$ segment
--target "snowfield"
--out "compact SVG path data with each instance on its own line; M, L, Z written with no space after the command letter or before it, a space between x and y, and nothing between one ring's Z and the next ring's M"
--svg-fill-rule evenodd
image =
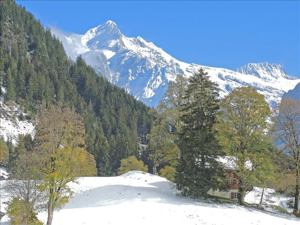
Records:
M276 207L280 207L290 213L292 213L293 209L289 206L289 202L291 204L293 199L292 197L283 196L282 194L276 193L274 189L266 188L265 187L263 199L262 203L263 207L269 211L274 211L274 206ZM245 200L247 203L254 204L259 204L262 192L262 188L254 187L254 189L246 195Z
M177 225L267 225L300 225L300 220L292 216L262 212L258 210L242 207L232 204L226 204L206 203L189 199L179 196L174 186L174 184L161 177L137 171L132 171L121 176L115 177L94 177L80 178L77 184L72 184L72 187L75 192L74 197L61 211L55 211L53 225L119 225L123 224L138 225L168 224ZM44 221L46 220L46 213L40 213L38 217ZM8 218L5 216L1 225L9 225Z

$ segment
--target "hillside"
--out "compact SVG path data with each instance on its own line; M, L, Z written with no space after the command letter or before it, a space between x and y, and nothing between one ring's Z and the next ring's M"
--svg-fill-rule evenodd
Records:
M108 175L114 174L119 166L120 159L138 153L138 144L146 135L150 129L152 118L149 113L149 108L121 89L113 85L99 75L80 58L73 62L69 60L60 41L53 37L49 30L45 30L39 22L29 13L24 9L16 5L15 1L5 0L0 2L0 97L5 105L1 105L0 118L6 118L7 125L5 129L1 131L0 136L10 136L9 132L16 134L14 130L23 125L15 123L16 119L8 116L7 105L10 102L22 108L23 112L32 115L32 120L41 104L63 104L73 108L84 118L86 133L86 141L88 150L96 157L99 174ZM34 121L27 121L30 125Z
M294 225L299 224L300 220L295 218L277 214L268 213L249 208L240 207L236 205L228 204L207 203L203 201L197 201L178 196L173 184L161 177L136 171L133 171L117 177L106 177L80 178L78 184L71 185L75 191L74 197L62 210L55 212L53 225L64 225L68 224L77 225L99 225L97 224L110 225L128 224L135 225L171 224L174 225L198 225L202 224L217 225L265 225L269 224L276 225ZM5 216L1 225L8 225L8 220ZM39 217L45 221L46 213L40 213Z
M290 98L299 100L300 98L300 84L297 84L295 88L287 92L284 96L284 98Z
M221 96L227 95L232 90L237 87L246 86L252 86L265 96L271 106L275 106L280 100L283 94L294 87L300 80L288 76L280 65L268 63L251 63L235 71L233 70L189 63L184 62L175 58L151 42L145 40L141 37L128 37L123 34L115 22L110 21L90 29L85 34L65 33L57 29L51 29L52 33L61 40L68 56L73 60L80 54L89 65L93 67L97 72L105 76L109 81L118 86L123 88L138 99L150 106L156 106L164 96L168 86L169 82L174 81L177 75L191 76L197 70L204 68L214 82L218 84L220 88Z

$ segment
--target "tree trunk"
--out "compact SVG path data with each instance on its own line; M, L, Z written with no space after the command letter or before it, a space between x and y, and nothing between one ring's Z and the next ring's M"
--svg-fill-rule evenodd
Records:
M48 210L47 225L52 225L53 218L54 208L54 203L53 196L54 192L53 188L50 188L49 192L48 205Z
M153 174L156 175L157 174L156 167L157 166L153 166L153 170L152 168L153 172Z
M293 211L294 213L298 213L299 207L299 182L300 184L299 172L300 171L296 170L296 184L295 188L294 203L294 207Z
M158 170L157 172L158 165L155 163L154 162L153 169L153 174L157 175L158 174Z
M53 217L53 210L54 212L53 207L52 201L49 201L48 206L48 214L47 221L47 225L52 225Z
M263 187L261 196L259 204L260 208L262 206L264 194L265 188Z
M240 186L238 190L238 194L237 198L238 196L238 201L240 205L244 205L245 190L242 186L240 182Z

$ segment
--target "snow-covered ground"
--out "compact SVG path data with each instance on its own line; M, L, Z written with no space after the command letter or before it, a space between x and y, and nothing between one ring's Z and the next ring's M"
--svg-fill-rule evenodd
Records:
M289 205L293 199L291 197L283 196L282 194L278 193L273 189L267 188L265 188L263 197L262 206L266 209L271 211L275 211L274 210L275 207L279 207L286 211L290 213L292 213L293 210ZM262 192L262 188L256 187L254 187L254 189L246 195L245 200L247 203L254 204L259 204L261 197Z
M206 203L189 199L179 196L173 184L158 176L136 171L132 171L121 176L115 177L94 177L80 178L78 184L72 184L72 187L75 192L74 197L64 208L59 211L55 212L53 225L118 225L122 224L139 225L167 224L178 225L270 225L287 225L300 224L300 220L292 216L267 213L258 210L242 207L232 204L226 204ZM46 217L46 213L40 213L39 218L45 221ZM9 225L8 218L5 217L1 225Z

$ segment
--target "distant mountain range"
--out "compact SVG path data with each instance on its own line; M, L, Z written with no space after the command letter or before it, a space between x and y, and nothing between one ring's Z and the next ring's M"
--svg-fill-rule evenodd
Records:
M56 29L52 29L52 33L61 41L69 57L74 60L77 56L81 55L89 65L93 67L98 73L103 75L112 83L123 88L128 92L151 107L157 106L160 101L164 96L170 81L175 81L177 75L191 76L194 72L202 68L208 73L212 80L218 84L221 90L221 96L224 96L236 87L247 86L252 86L265 96L271 106L275 106L284 93L294 88L300 80L289 76L284 72L283 68L279 65L268 63L251 63L235 71L229 69L212 67L201 65L185 63L173 57L151 42L146 41L140 37L133 38L123 35L114 21L108 21L107 22L89 30L84 34L66 33Z

